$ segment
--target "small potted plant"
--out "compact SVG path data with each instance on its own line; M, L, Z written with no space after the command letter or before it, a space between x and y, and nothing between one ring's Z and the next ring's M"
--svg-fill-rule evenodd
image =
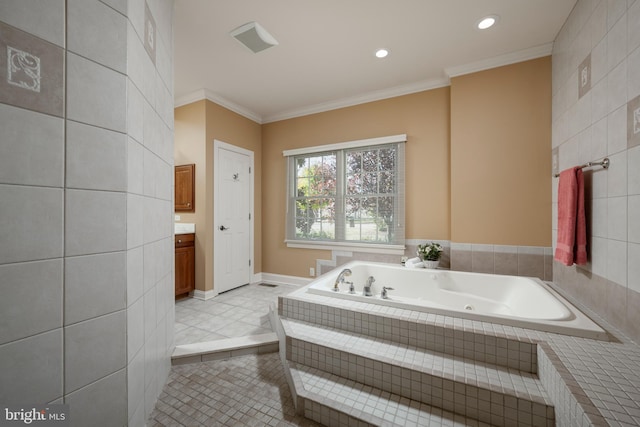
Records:
M427 268L433 269L437 268L439 264L439 260L442 254L443 249L441 245L437 243L432 243L418 244L417 254L423 261L423 265Z

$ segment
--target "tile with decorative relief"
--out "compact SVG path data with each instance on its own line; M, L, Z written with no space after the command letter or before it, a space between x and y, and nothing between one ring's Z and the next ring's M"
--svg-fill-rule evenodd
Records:
M155 20L147 3L145 1L145 17L144 40L144 46L152 61L155 66L156 58L156 24Z
M63 68L64 50L59 47L15 28L0 22L0 102L60 117L63 115L63 91L64 87Z
M578 69L578 79L579 98L586 94L591 88L591 53L583 60Z
M640 96L637 97L629 101L627 105L627 147L630 148L640 145Z

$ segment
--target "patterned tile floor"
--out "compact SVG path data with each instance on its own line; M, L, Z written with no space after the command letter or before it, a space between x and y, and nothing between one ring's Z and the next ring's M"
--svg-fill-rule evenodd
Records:
M150 426L318 426L314 422L296 415L292 399L277 352L272 354L250 355L224 360L173 366L167 382L146 425ZM190 298L176 300L175 344L179 345L272 332L268 315L270 303L277 303L278 296L294 291L297 287L288 285L270 286L252 284L229 291L207 301Z
M299 288L289 285L279 285L274 287L262 284L250 284L224 293L206 301L193 298L185 298L175 301L175 345L189 344L228 338L262 334L272 332L268 317L269 306L272 302L276 304L278 296L287 294Z
M320 426L317 423L296 415L291 395L284 374L278 353L251 355L222 360L185 365L173 366L167 383L147 424L150 427L177 426Z

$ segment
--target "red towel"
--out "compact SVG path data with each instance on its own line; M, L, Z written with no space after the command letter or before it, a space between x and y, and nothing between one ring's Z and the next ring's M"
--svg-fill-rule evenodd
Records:
M556 249L554 258L563 264L569 266L575 263L579 265L583 265L587 263L586 242L586 221L584 203L584 180L581 168L576 167L562 171L560 175L558 194L558 231Z

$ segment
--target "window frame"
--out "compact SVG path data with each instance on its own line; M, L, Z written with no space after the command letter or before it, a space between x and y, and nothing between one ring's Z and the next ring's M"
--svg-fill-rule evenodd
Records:
M372 253L403 255L405 248L405 234L404 213L405 209L404 182L405 161L404 156L404 144L407 140L406 134L343 142L332 144L288 150L283 150L283 155L287 160L287 166L285 232L285 243L291 248L318 249L340 251L346 251L361 250ZM346 224L344 216L344 206L346 195L344 180L346 176L345 157L348 150L353 149L378 146L380 145L396 145L398 149L396 160L396 191L393 196L398 200L394 207L395 230L396 236L394 243L380 243L361 241L350 241L344 240L344 228ZM336 203L335 236L332 240L319 240L292 238L295 234L296 222L289 215L295 215L296 183L296 172L295 157L303 155L321 155L328 152L337 152L336 165Z

